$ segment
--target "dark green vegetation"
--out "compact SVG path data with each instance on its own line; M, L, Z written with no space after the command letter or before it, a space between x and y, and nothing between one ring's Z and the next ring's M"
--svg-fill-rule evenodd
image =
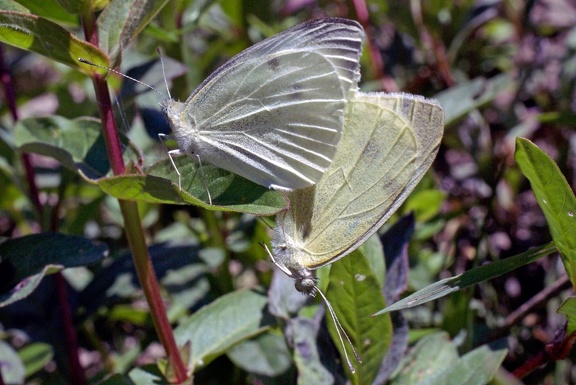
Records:
M296 1L100 1L95 3L71 0L21 1L0 0L0 58L3 92L0 107L0 269L0 383L161 384L185 378L199 384L319 384L344 383L348 377L354 384L484 384L495 375L501 383L516 384L506 373L515 371L528 384L576 382L570 353L575 327L573 293L576 274L576 200L574 196L576 149L576 7L567 0L481 2L395 1L318 2L299 9ZM173 98L183 100L217 67L246 47L302 21L326 15L360 20L368 34L361 63L363 91L402 91L438 99L444 108L446 125L440 152L428 174L389 222L359 250L319 272L318 286L326 293L364 363L353 362L357 374L351 375L340 359L341 346L318 298L308 301L294 290L292 280L274 271L262 244L269 244L274 215L288 205L284 196L206 164L201 181L196 162L179 158L183 192L156 134L168 131L158 109L163 97L113 74L105 80L106 70L80 63L77 58L116 68L165 92L156 48L161 47ZM393 311L371 318L371 314L400 299ZM216 206L207 207L206 186ZM160 285L151 277L151 261ZM107 85L117 96L110 100Z

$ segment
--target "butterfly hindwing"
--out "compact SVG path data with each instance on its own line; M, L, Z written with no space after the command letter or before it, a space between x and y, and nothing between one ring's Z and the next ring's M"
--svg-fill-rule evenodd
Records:
M332 262L348 254L376 232L401 204L429 168L437 152L443 129L443 111L435 101L404 94L359 93L349 102L342 138L332 164L313 190L295 191L288 195L291 202L290 212L278 216L273 246L284 242L286 247L276 248L275 260L293 269L313 269Z

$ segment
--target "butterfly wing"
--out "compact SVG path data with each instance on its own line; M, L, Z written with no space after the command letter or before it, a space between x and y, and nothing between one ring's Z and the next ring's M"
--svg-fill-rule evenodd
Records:
M350 253L376 231L390 217L416 185L430 166L437 152L443 130L443 111L436 102L405 94L368 94L358 93L349 105L342 139L332 164L318 184L311 190L295 191L290 193L291 209L283 216L279 215L274 241L278 254L274 257L293 271L299 266L313 269L332 262Z
M206 79L180 108L172 106L168 114L176 114L172 125L182 151L197 153L202 159L266 186L291 190L314 184L330 165L340 138L349 93L355 91L359 77L359 60L363 32L358 23L345 19L321 19L302 24L263 41L242 52Z

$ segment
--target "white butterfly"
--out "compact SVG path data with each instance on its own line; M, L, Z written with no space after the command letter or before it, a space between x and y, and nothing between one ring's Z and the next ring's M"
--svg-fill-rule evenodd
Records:
M163 102L162 108L170 123L181 152L197 155L201 159L267 187L284 190L291 190L310 186L316 183L330 165L340 140L346 106L350 93L356 91L359 78L359 59L364 31L357 22L345 19L328 18L306 22L266 39L238 54L212 74L183 103L168 99Z
M295 280L295 286L298 291L312 295L318 292L324 299L336 325L336 329L343 345L340 329L344 331L323 293L317 289L315 269L333 262L352 252L377 231L402 203L427 171L436 156L443 132L443 110L437 102L420 97L401 93L390 94L376 93L365 94L360 92L350 98L342 138L332 163L317 185L287 193L291 206L287 211L277 215L272 245L271 258L282 271ZM344 349L349 369L355 371ZM356 357L360 361L345 332L344 333Z

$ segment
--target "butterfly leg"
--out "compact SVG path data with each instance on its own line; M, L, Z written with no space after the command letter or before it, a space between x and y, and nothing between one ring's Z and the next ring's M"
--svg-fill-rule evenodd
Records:
M181 183L181 174L178 169L174 161L172 156L175 155L180 155L181 153L182 152L178 149L174 150L171 150L167 152L171 163L174 169L178 176L178 186L179 190L182 190Z

